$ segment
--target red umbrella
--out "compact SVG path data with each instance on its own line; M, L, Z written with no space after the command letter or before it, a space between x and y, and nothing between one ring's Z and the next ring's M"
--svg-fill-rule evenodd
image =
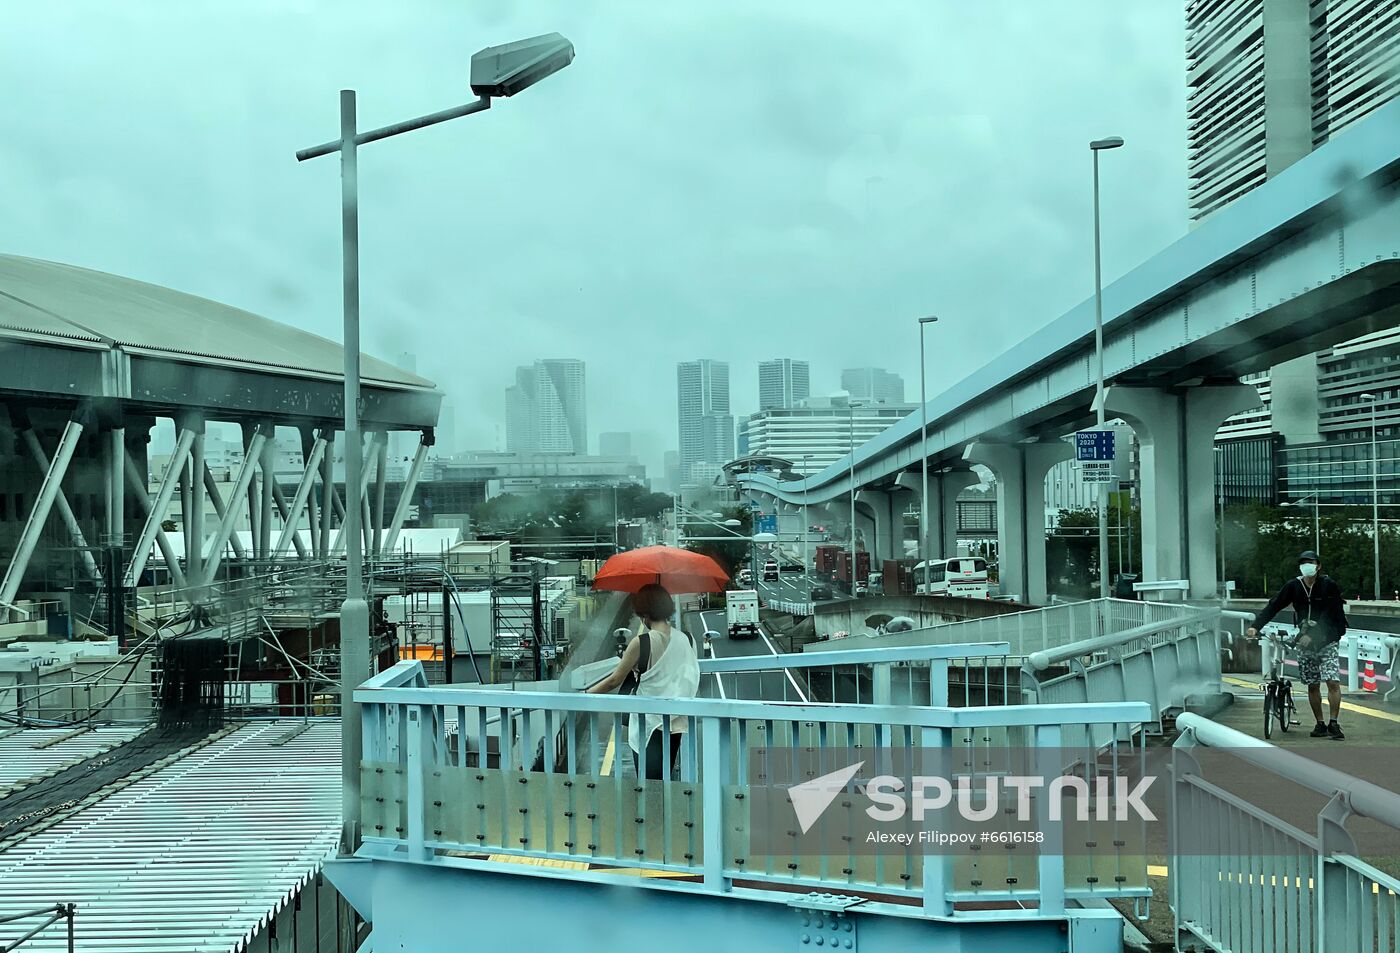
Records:
M647 584L659 584L672 594L723 592L729 577L712 557L687 550L663 546L653 546L620 553L608 559L596 574L593 585L595 589L634 593Z

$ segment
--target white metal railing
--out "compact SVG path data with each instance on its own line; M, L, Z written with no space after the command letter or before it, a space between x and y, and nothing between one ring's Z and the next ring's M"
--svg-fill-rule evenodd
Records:
M1013 693L1008 674L1009 646L1004 641L977 645L963 644L851 649L838 651L706 659L700 662L702 696L750 700L948 706L1018 704L1019 693Z
M1197 611L1195 607L1182 603L1161 603L1114 599L1095 599L1082 602L1058 604L1044 608L943 624L897 633L885 633L856 643L869 646L969 644L1007 641L1012 656L1023 656L1060 647L1087 639L1117 634L1143 625L1183 618ZM829 643L813 643L805 651L824 651Z
M926 915L951 916L962 901L1011 901L1037 907L1040 916L1063 915L1067 899L1148 895L1142 849L1107 847L1099 856L1066 858L1062 851L1023 845L972 859L925 853L917 845L904 852L872 857L853 845L837 856L776 856L750 849L749 804L751 754L764 746L834 751L855 748L962 750L989 737L1026 749L1062 749L1068 726L1102 724L1131 731L1151 714L1143 703L954 708L654 698L425 685L418 662L401 662L356 690L364 725L361 816L364 858L464 865L504 856L581 862L595 868L628 867L694 876L700 883L670 885L727 894L735 883L822 891L861 890L913 900ZM683 728L675 779L643 778L631 769L624 729L632 714L670 719L672 730ZM536 751L536 738L558 738L549 755L533 767L521 754ZM568 877L570 871L531 867L531 874ZM1084 752L1074 770L1095 765L1093 752Z
M1187 696L1219 691L1221 679L1219 609L1198 607L1166 620L1151 622L1118 633L1082 640L1054 649L1038 651L1026 657L1021 679L1028 701L1035 703L1081 703L1093 701L1143 701L1151 707L1150 731L1162 732L1162 717L1169 711L1184 709ZM1107 744L1111 738L1093 738L1095 744Z
M1380 827L1392 844L1400 832L1400 795L1203 718L1187 714L1177 720L1182 732L1174 751L1171 815L1170 891L1178 935L1178 948L1255 953L1325 950L1329 953L1366 953L1395 950L1400 928L1400 879L1363 861L1347 822L1356 815ZM1226 777L1240 773L1227 770L1226 758L1273 779L1268 785L1288 783L1316 794L1320 808L1296 804L1309 813L1311 830L1265 809L1225 787L1229 782L1202 768L1205 763ZM1206 759L1210 749L1228 749Z

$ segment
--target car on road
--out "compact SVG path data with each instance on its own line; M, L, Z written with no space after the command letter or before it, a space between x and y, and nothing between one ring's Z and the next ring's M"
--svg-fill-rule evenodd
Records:
M763 581L767 582L772 581L777 581L779 578L779 569L776 560L769 560L764 564L763 575Z
M869 595L869 588L864 584L858 583L855 588L854 595L857 597L865 597Z
M812 601L830 601L833 597L832 589L826 586L819 586L811 588L810 597Z

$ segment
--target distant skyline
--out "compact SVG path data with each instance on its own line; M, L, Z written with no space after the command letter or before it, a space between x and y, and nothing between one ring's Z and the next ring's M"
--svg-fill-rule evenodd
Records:
M547 355L575 356L589 365L589 429L633 432L633 449L655 474L676 438L676 363L704 354L730 363L736 416L756 410L758 363L777 355L810 362L813 395L836 390L842 368L876 365L918 381L917 317L931 313L929 395L934 396L1091 294L1089 139L1120 134L1128 144L1103 163L1104 270L1109 281L1186 233L1184 41L1182 4L1079 0L1072 7L1012 0L893 0L860 8L795 0L769 2L449 4L404 0L391 8L313 3L185 3L17 4L0 39L0 82L25 94L0 98L0 177L6 184L0 251L72 263L204 295L337 340L341 339L339 182L335 160L296 163L294 150L335 137L338 89L355 88L366 129L466 101L468 54L481 47L557 29L578 52L569 69L481 114L364 147L359 158L363 348L387 360L407 350L453 402L460 448L497 448L515 368Z

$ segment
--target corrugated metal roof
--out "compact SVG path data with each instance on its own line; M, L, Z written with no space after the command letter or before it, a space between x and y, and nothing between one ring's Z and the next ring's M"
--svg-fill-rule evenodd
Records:
M76 946L85 953L128 951L152 953L228 953L275 913L335 850L339 831L340 755L338 722L319 722L277 746L299 722L294 720L247 725L87 807L0 854L0 916L55 903L77 903ZM60 929L51 938L30 940L25 952L67 949ZM0 925L0 944L10 938L17 924Z
M113 345L207 363L235 362L279 369L342 376L344 352L338 343L235 307L141 281L65 264L0 254L0 338L8 332L70 344L76 341ZM364 354L361 373L366 382L432 389L431 381Z
M143 729L137 726L103 726L75 735L72 729L23 729L0 736L0 790L52 772L71 763L99 754L133 737ZM53 743L67 735L75 736Z

